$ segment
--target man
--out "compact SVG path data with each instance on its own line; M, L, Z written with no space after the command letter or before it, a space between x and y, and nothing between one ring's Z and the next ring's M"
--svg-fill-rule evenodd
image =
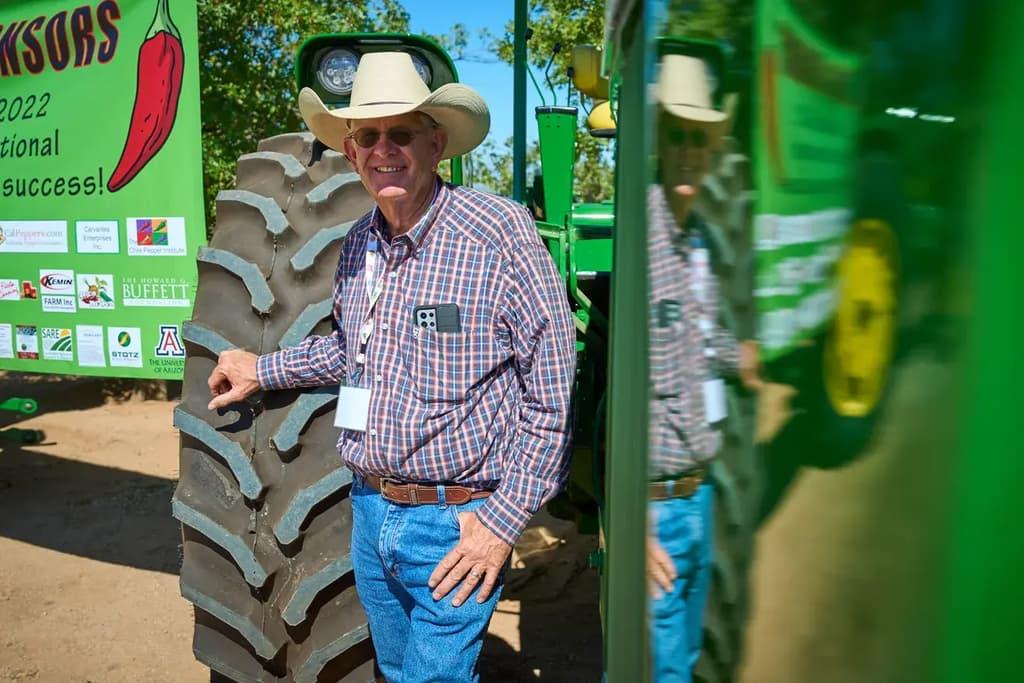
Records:
M490 127L487 106L476 92L462 84L448 84L431 93L404 52L365 53L357 70L349 108L329 111L313 91L304 88L298 100L305 123L319 140L347 155L377 207L354 224L343 245L334 288L335 333L309 338L295 347L259 356L238 350L224 352L209 379L214 410L261 390L343 383L337 410L340 457L354 473L352 555L357 590L368 617L380 670L390 682L477 680L476 661L501 588L506 558L532 515L560 489L567 475L570 433L570 392L574 374L575 338L563 285L526 209L508 200L439 181L438 162L470 151L482 141Z
M710 585L713 491L705 469L722 444L719 429L727 414L723 375L739 373L746 386L757 389L757 344L751 341L739 345L733 335L718 323L718 290L710 266L710 246L702 224L692 208L712 156L730 126L731 114L714 109L707 63L695 57L667 54L661 63L657 91L660 108L658 127L659 182L650 188L648 200L648 230L650 293L650 361L651 383L649 451L650 499L647 571L649 584L653 680L663 683L688 682L701 650L703 615Z

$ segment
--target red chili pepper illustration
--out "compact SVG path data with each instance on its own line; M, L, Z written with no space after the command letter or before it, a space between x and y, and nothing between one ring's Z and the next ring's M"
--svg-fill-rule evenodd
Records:
M159 151L169 136L174 124L182 82L184 56L180 33L171 20L167 0L157 0L157 12L139 52L136 97L126 140L120 159L108 183L108 191L115 192L130 182Z

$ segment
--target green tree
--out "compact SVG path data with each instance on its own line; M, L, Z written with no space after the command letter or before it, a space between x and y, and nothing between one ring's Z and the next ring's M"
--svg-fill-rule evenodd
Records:
M293 68L298 49L304 39L317 33L349 31L408 31L409 15L398 0L199 0L199 45L201 64L201 84L205 198L209 225L213 224L215 194L233 184L236 161L240 155L254 151L259 140L265 137L300 129L300 118L297 110ZM456 41L460 33L455 31L450 35Z
M528 58L540 83L544 83L543 71L554 55L549 77L561 100L564 95L574 45L600 45L603 38L604 2L572 0L535 0L529 8L529 24L532 34L528 46ZM600 201L613 197L614 175L609 143L590 136L584 129L583 121L586 111L582 110L577 134L574 195L581 201ZM510 140L500 147L491 145L473 155L477 178L494 178L498 184L490 189L503 194L511 194L512 145ZM484 32L483 37L493 54L506 63L513 62L514 23L509 21L500 37ZM539 149L534 155L539 161Z

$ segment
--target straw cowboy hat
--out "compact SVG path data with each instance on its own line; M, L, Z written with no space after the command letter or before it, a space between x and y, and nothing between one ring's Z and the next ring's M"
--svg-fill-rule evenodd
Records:
M707 61L696 57L678 54L667 54L662 58L655 94L656 99L667 112L675 117L709 126L715 135L725 135L729 131L736 102L735 97L726 96L723 110L716 109L713 104L712 77Z
M417 72L409 54L402 52L377 52L364 54L361 58L355 75L349 107L329 110L312 88L303 88L299 95L299 110L309 130L326 145L342 152L344 140L357 120L395 116L417 111L427 114L447 131L448 142L443 154L444 159L465 154L480 144L489 132L490 118L488 107L480 95L470 87L457 83L445 84L432 93Z

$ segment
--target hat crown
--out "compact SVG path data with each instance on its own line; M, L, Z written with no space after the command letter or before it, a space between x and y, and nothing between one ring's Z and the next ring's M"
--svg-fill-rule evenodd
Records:
M376 52L364 54L361 58L355 74L350 104L352 107L379 104L388 104L419 103L430 95L430 90L417 71L409 54L402 52Z
M714 110L712 87L713 76L707 63L699 58L685 55L669 54L664 57L660 66L659 87L658 99L664 105L679 105Z

